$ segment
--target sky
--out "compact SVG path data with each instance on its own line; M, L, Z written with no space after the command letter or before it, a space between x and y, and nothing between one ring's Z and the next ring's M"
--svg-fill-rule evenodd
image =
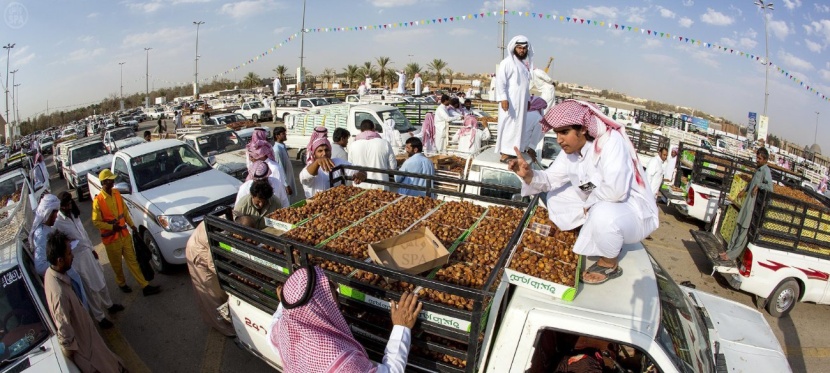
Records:
M199 27L199 78L218 77L239 80L250 71L265 77L273 75L272 68L284 63L293 72L299 64L300 38L285 41L302 28L302 0L96 0L0 0L4 18L0 26L0 45L14 43L9 64L18 85L20 116L25 119L51 108L76 107L119 94L122 66L124 94L144 92L148 52L151 89L193 80L196 33L195 21L206 22ZM535 64L543 68L550 56L556 58L550 75L557 80L613 90L635 96L693 108L746 125L749 112L764 112L764 15L752 1L654 0L609 1L577 0L549 1L507 0L506 10L526 13L530 16L507 15L507 40L520 33L528 37L535 52ZM403 68L409 61L425 65L434 58L442 58L452 70L468 73L492 73L501 58L499 16L466 17L501 10L502 1L432 0L306 0L306 29L386 25L395 27L359 31L307 32L304 45L305 65L314 75L329 67L341 72L347 64L360 64L384 55L391 58L393 68ZM830 6L826 1L774 0L774 10L767 13L770 57L768 113L770 132L801 144L813 144L818 116L818 144L830 154L830 102L815 94L816 90L830 98ZM7 65L6 53L2 54L0 66ZM659 37L648 33L652 29L665 34ZM792 76L796 81L779 72L776 66ZM412 26L398 27L403 22L413 22ZM0 78L5 85L5 70ZM428 19L429 24L415 24Z

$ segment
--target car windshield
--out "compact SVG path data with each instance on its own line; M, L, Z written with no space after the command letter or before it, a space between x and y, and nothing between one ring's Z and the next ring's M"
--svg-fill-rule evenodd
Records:
M329 103L329 102L323 99L309 99L314 106L321 106L328 105Z
M260 102L250 102L249 104L251 109L262 108L264 107L262 103Z
M395 121L395 129L402 133L405 132L415 131L416 129L412 126L407 118L397 109L395 109L377 112L380 118L386 118L387 115Z
M211 169L207 162L189 146L181 145L145 154L131 159L132 174L135 176L135 181L138 191L148 190L158 186L176 181Z
M0 181L0 208L12 205L19 201L25 179L24 174L17 173L13 177Z
M3 330L4 334L2 339L5 347L0 354L0 358L4 362L0 368L13 363L13 359L24 355L41 344L50 334L32 298L21 270L16 267L1 273L2 288L0 292L0 314L5 323Z
M108 152L105 146L102 142L95 142L95 143L81 147L73 149L72 151L71 158L73 164L77 164L108 154Z
M54 139L52 137L48 136L43 138L39 141L42 143L50 143L54 141Z
M551 159L551 160L555 159L560 152L561 151L561 147L558 143L556 138L549 137L545 137L543 146L542 151L542 158L545 159Z
M708 330L701 330L700 326L705 325L696 309L690 304L686 295L663 268L649 255L656 277L661 310L661 321L656 340L667 353L681 372L714 372L714 365L709 344Z
M110 137L112 141L116 141L124 139L130 137L135 137L135 132L131 129L127 128L121 130L115 131L110 132Z
M195 138L200 154L205 157L215 154L220 154L240 149L244 146L243 142L239 139L235 132L231 131L225 131L206 135Z

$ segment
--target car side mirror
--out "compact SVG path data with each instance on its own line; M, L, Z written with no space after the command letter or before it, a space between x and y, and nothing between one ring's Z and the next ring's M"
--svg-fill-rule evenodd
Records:
M216 157L214 155L210 155L207 159L208 163L212 166L215 166L216 162Z
M120 194L131 194L131 188L129 183L125 182L119 182L121 183L117 183L114 185L114 189L118 190Z

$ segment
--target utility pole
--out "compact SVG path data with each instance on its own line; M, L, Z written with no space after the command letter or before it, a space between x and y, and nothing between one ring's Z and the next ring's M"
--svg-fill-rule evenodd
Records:
M145 79L146 87L145 108L149 106L150 97L149 94L149 50L153 49L151 48L144 48L144 49L146 53L146 68Z
M123 91L123 65L127 62L119 62L120 68L120 110L124 110Z
M18 88L21 84L19 83L14 85L15 89L14 95L15 101L15 103L13 103L13 110L15 110L16 121L18 126L20 125L19 104L20 103L19 94L19 88Z
M499 23L501 26L501 43L499 47L501 51L501 56L499 57L499 61L505 58L506 56L505 52L506 48L506 29L507 23L506 18L506 7L505 0L502 0L502 18Z
M821 113L817 111L815 112L816 116L816 123L814 135L814 144L817 144L817 131L819 120L819 114Z
M5 119L7 123L5 133L7 143L9 140L8 120L9 112L9 103L8 99L9 93L8 78L9 72L10 50L15 47L15 43L10 43L2 47L7 50L7 64L5 86Z
M769 63L768 44L768 27L767 10L774 11L774 7L772 3L766 2L763 0L757 0L753 3L761 8L763 10L763 14L765 29L765 91L763 115L767 117L768 98L769 94L768 89Z
M300 64L300 68L298 76L297 87L298 91L302 92L305 79L304 68L304 35L306 31L304 26L305 24L306 0L303 0L303 6L301 30L301 47Z
M199 92L198 81L198 62L199 58L198 49L199 31L200 25L206 23L203 21L194 21L193 24L197 26L196 39L196 50L195 63L194 86L194 99L198 97Z
M11 76L12 74L12 89L11 93L12 97L12 103L11 108L12 116L15 116L15 94L14 89L16 77L16 73L20 70L19 69L16 69L10 72ZM8 113L6 118L7 125L13 122L9 120ZM8 84L8 80L6 83ZM9 134L12 135L12 133Z

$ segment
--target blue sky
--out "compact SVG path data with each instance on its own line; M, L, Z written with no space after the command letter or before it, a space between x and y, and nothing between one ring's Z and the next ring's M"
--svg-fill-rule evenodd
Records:
M45 110L47 100L52 108L98 101L119 91L119 62L124 62L124 94L144 91L145 47L150 47L151 86L159 87L172 82L192 81L196 28L191 22L199 20L206 22L200 29L200 78L219 74L270 49L301 28L302 1L256 0L133 0L111 1L69 0L0 0L0 10L4 10L4 22L0 24L0 44L17 43L12 51L11 70L19 69L20 113L23 118ZM748 111L763 111L764 67L760 62L703 46L634 32L536 18L508 15L508 39L515 34L526 34L535 48L537 65L544 65L550 55L556 58L552 76L556 79L620 91L631 95L692 107L745 124ZM348 64L357 64L383 56L389 56L397 68L411 61L425 64L434 58L443 58L453 70L469 73L492 72L499 60L497 16L487 18L382 30L307 33L305 44L306 66L315 74L330 66L340 71ZM752 0L732 1L677 0L673 1L549 1L509 0L506 9L607 22L682 36L760 56L764 55L764 18ZM774 0L775 8L769 19L769 60L821 92L830 96L830 4L805 0ZM501 9L501 1L427 0L307 0L306 28L373 25L452 17ZM770 132L803 144L812 143L817 110L820 114L818 143L830 154L830 102L820 99L774 69L770 69ZM277 64L298 67L300 42L295 40L225 77L238 80L250 70L266 77ZM0 65L6 65L5 53L0 59Z

